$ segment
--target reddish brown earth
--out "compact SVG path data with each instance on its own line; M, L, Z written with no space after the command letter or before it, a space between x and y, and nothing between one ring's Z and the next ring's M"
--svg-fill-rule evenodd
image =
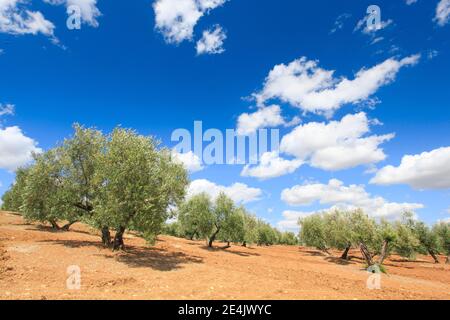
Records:
M8 213L0 213L0 299L450 299L450 266L442 264L435 265L429 257L420 256L417 261L409 262L395 256L386 262L387 274L381 275L381 290L368 290L366 282L370 274L363 270L363 264L357 252L352 252L352 259L348 262L338 259L339 253L334 251L334 257L326 256L313 249L281 246L244 248L237 246L227 249L218 248L208 251L204 243L164 236L160 236L156 245L151 248L141 239L129 234L125 237L127 252L113 252L102 247L96 232L80 224L75 225L70 232L54 232L50 228L24 222L21 217ZM81 290L69 290L66 285L67 267L76 264L81 268Z

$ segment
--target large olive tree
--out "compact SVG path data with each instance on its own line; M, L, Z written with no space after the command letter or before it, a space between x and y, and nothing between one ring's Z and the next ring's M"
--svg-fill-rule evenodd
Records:
M100 181L101 187L95 200L95 218L98 224L114 228L116 232L113 242L113 250L124 249L123 236L126 230L130 228L139 232L149 241L154 241L161 230L165 221L169 218L171 208L180 204L185 194L185 189L188 183L187 173L183 166L172 160L170 151L163 149L159 149L159 143L152 138L139 135L134 131L119 128L114 130L107 140L105 150L100 158L96 178Z

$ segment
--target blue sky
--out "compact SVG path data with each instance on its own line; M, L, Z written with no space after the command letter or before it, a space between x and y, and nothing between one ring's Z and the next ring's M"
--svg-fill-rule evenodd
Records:
M97 0L58 0L24 1L0 1L0 121L0 195L14 180L13 167L25 163L30 150L50 148L70 134L72 123L77 122L108 132L117 125L134 128L140 133L158 136L167 146L174 147L169 137L176 128L193 129L194 120L202 121L205 128L230 129L252 126L279 128L286 141L282 145L282 153L246 175L240 165L212 165L191 173L191 192L224 190L245 203L250 210L280 228L292 230L298 217L321 209L361 206L375 216L396 217L406 208L414 209L420 218L430 223L450 217L450 92L449 88L450 68L450 0L378 1L382 23L378 30L364 31L366 11L372 1L204 0L113 1ZM66 28L66 6L80 5L82 15L80 31ZM311 81L323 74L328 78L312 86ZM267 80L276 65L282 72ZM270 170L276 173L269 178L263 176ZM249 123L241 121L244 113L248 115ZM21 20L12 17L11 12L20 14ZM178 13L185 19L174 19Z

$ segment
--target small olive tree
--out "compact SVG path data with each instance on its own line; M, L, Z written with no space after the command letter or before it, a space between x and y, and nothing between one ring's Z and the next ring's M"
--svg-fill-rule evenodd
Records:
M450 264L450 223L446 222L441 222L434 225L432 230L435 235L437 236L438 240L439 248L439 252L443 254L447 255L446 264Z
M214 217L211 199L205 192L192 197L188 200L180 205L178 212L178 220L180 223L182 233L191 240L198 238L207 239L211 233L214 227Z
M23 196L26 184L27 176L30 168L19 168L16 172L16 177L15 181L9 190L3 195L2 200L3 201L2 206L2 210L16 212L20 212L23 201Z

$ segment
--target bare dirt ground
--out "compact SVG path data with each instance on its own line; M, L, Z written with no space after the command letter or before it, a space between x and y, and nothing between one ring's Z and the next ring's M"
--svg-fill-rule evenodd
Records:
M363 270L363 264L357 251L351 253L351 261L343 261L338 258L327 256L313 249L281 246L244 248L237 246L227 249L219 248L224 245L219 243L214 251L207 249L204 242L190 241L161 235L154 247L147 246L145 241L132 235L126 235L126 252L113 252L101 246L99 237L96 232L81 224L73 226L71 232L54 232L50 228L25 223L20 216L0 212L0 299L450 299L450 266L442 264L436 266L429 257L419 256L417 261L409 262L395 256L386 262L387 274L381 275L381 290L368 290L366 282L370 274ZM67 267L77 265L81 270L81 290L67 290ZM333 256L339 257L339 253L334 251Z

